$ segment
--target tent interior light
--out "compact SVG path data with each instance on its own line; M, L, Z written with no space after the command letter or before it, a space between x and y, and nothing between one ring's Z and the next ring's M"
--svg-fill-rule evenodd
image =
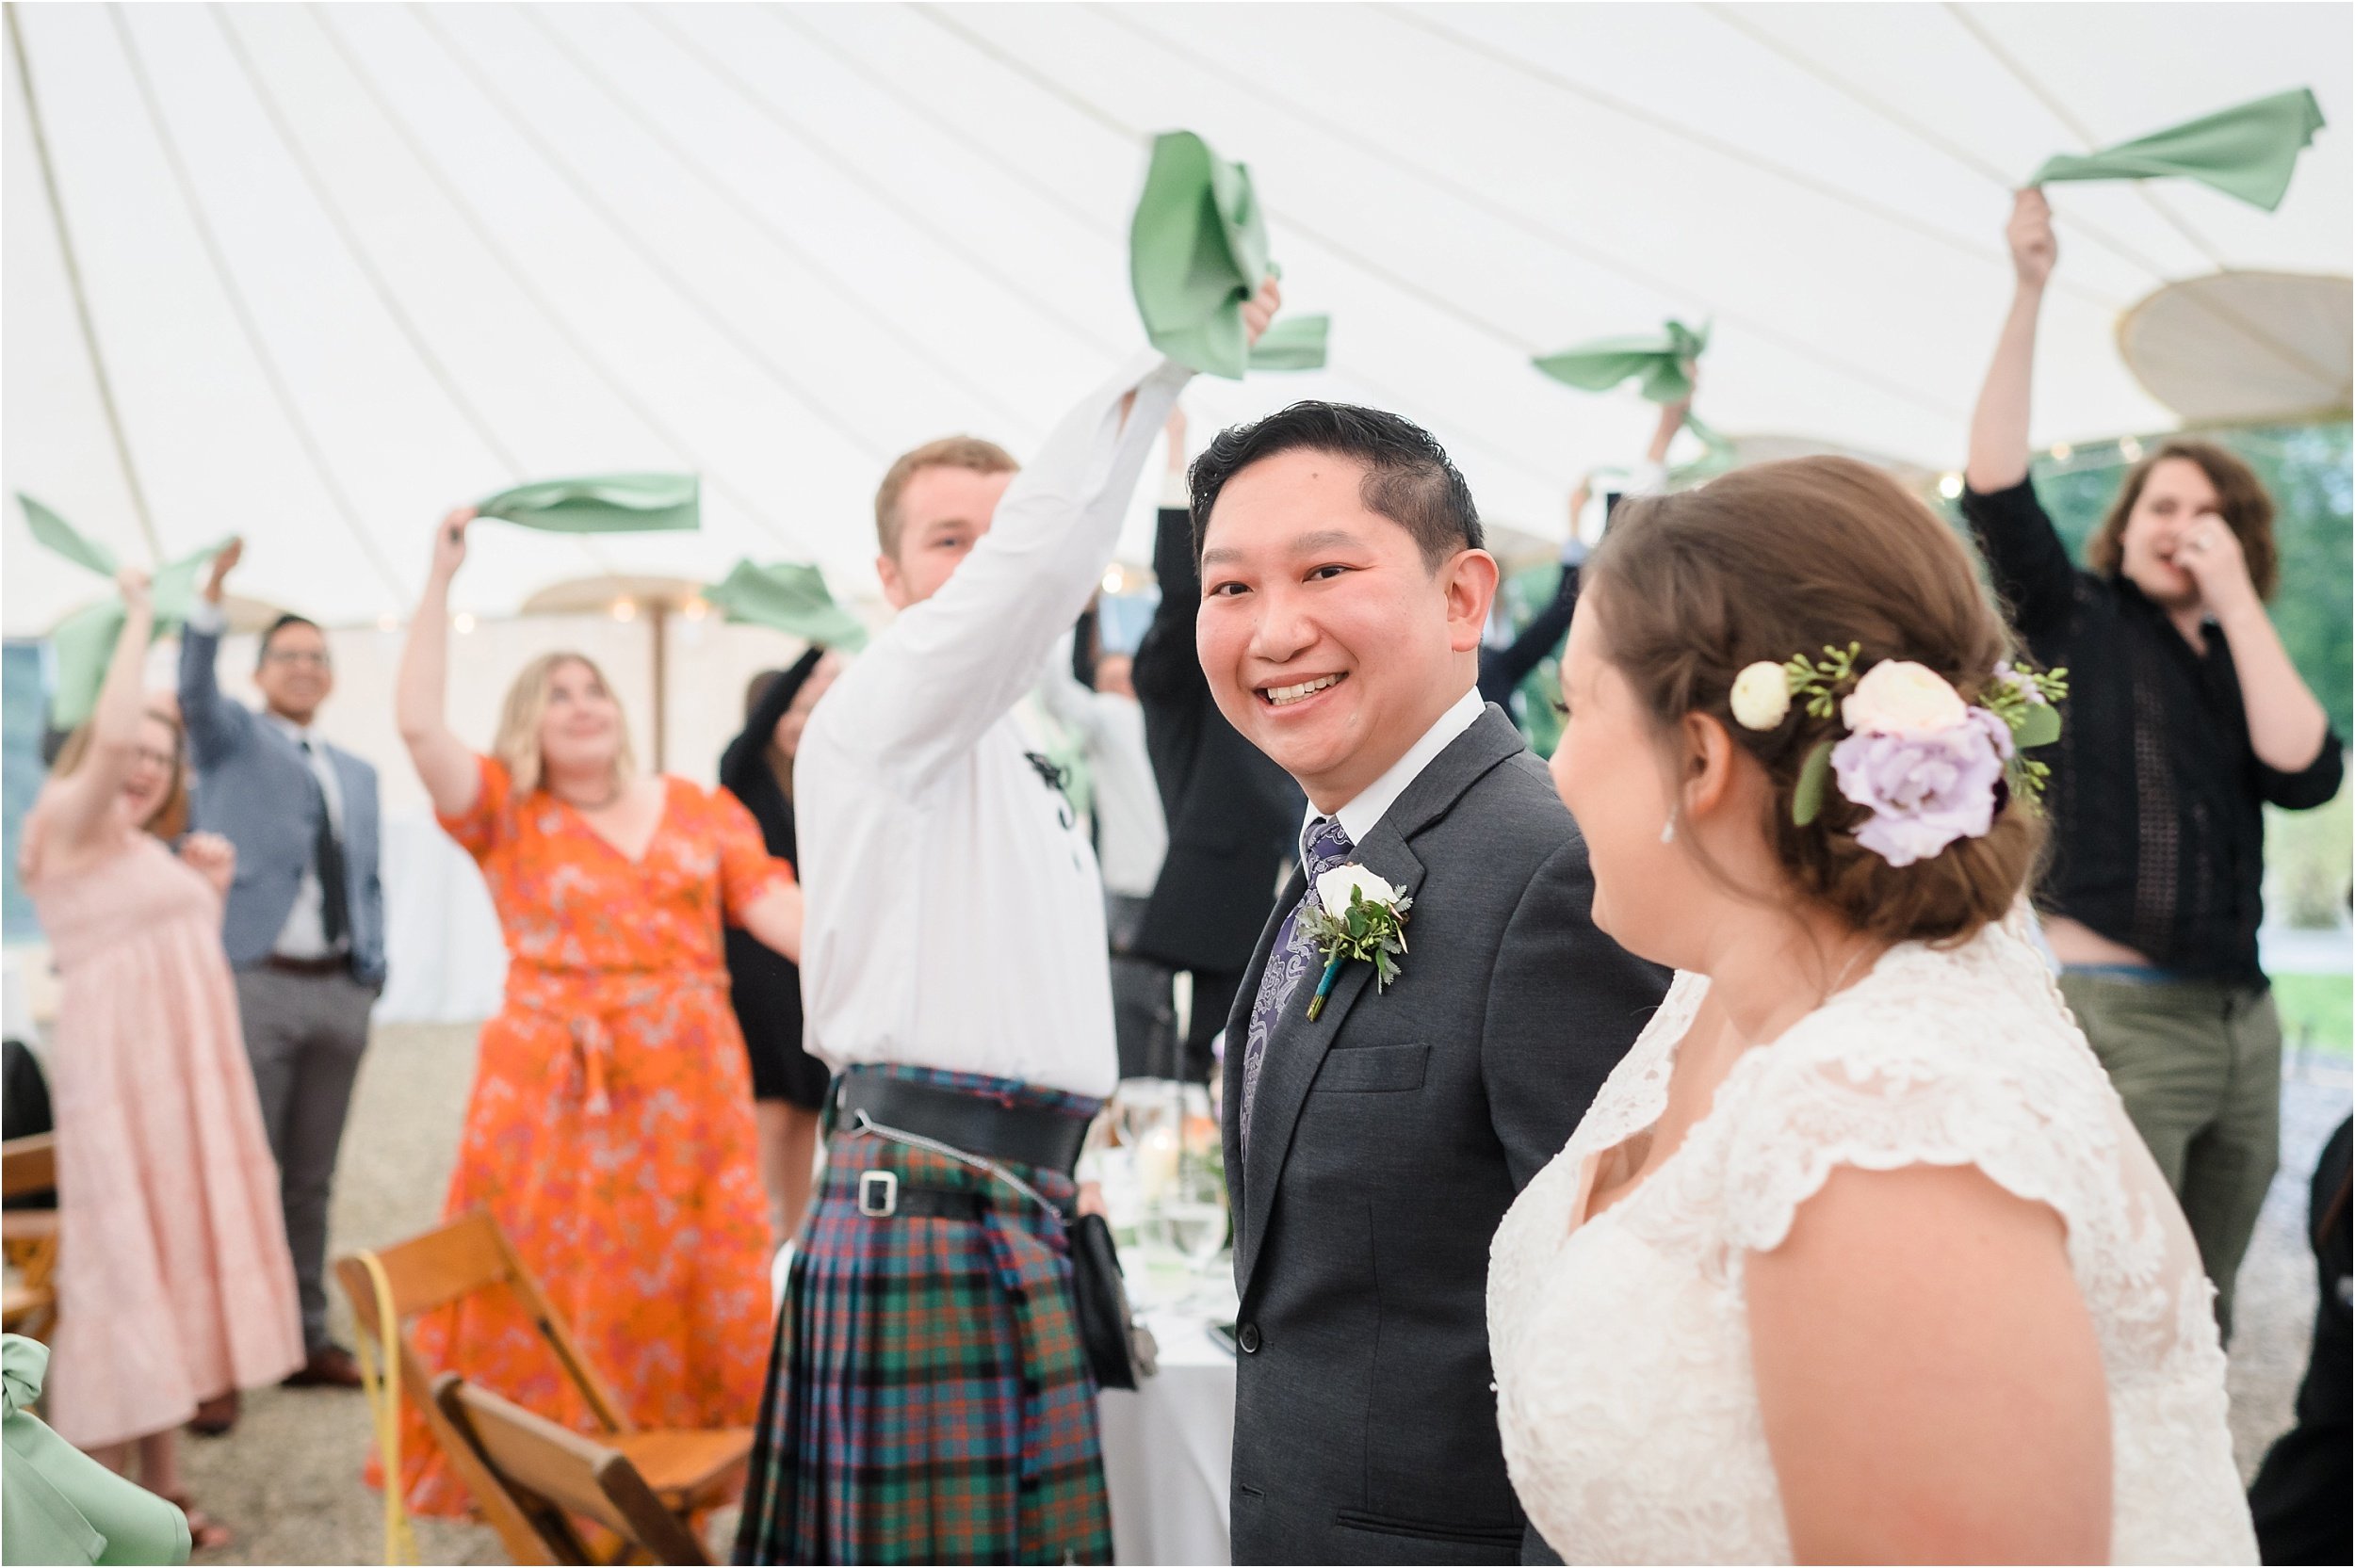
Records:
M700 621L706 618L709 612L709 606L706 601L698 596L687 599L681 607L681 612L685 618L690 621Z
M1961 474L1950 472L1941 476L1938 484L1939 493L1943 497L1950 500L1959 497L1963 489L1963 479Z
M476 618L471 613L462 612L454 618L453 625L455 631L461 635L471 634L476 628Z
M633 621L637 614L637 606L633 600L626 598L616 600L609 612L615 621L625 622Z
M1105 593L1117 595L1122 591L1125 580L1122 569L1116 564L1107 570L1102 579L1101 588Z
M2050 449L2050 456L2056 461L2067 461L2072 456L2073 448L2069 443L2056 443Z
M2137 438L2130 435L2120 440L2118 446L2119 453L2129 462L2138 461L2143 454L2143 445Z
M399 623L398 616L394 612L387 611L378 616L377 626L380 631L390 632L397 630Z

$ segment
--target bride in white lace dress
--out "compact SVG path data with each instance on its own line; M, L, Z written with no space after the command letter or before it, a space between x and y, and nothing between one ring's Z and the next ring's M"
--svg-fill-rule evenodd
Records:
M2255 1562L2255 1544L2229 1442L2222 1352L2190 1232L2024 933L2021 896L2042 839L2021 746L2050 736L2049 687L1999 668L2006 640L1953 535L1890 479L1844 460L1806 460L1728 475L1699 491L1633 504L1591 562L1563 671L1568 723L1553 768L1593 857L1596 923L1630 949L1684 972L1563 1152L1521 1194L1493 1242L1488 1315L1504 1447L1515 1485L1537 1531L1569 1562L1866 1560Z

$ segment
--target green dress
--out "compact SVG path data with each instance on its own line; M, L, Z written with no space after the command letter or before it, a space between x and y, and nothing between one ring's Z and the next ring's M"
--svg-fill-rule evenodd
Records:
M12 1334L0 1336L0 1443L5 1443L6 1462L0 1468L0 1559L11 1563L76 1564L178 1564L187 1562L192 1546L187 1523L180 1509L112 1471L60 1438L28 1410L40 1394L50 1352L39 1342Z

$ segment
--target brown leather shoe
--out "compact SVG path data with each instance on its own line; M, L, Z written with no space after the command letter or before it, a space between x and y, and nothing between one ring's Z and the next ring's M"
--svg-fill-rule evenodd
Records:
M359 1388L365 1384L358 1362L351 1352L331 1343L313 1352L304 1366L284 1380L283 1387L328 1387Z
M220 1436L232 1430L239 1415L241 1408L240 1395L236 1389L199 1403L188 1427L197 1435L207 1437Z

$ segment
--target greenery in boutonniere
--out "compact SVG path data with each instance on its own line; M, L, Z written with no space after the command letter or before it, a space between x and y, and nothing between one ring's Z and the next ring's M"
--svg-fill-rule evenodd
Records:
M1399 974L1396 959L1407 951L1403 929L1414 899L1362 865L1349 865L1332 868L1316 880L1316 899L1302 911L1303 928L1326 962L1307 1014L1311 1021L1317 1019L1344 962L1370 962L1375 966L1377 989L1385 989Z

